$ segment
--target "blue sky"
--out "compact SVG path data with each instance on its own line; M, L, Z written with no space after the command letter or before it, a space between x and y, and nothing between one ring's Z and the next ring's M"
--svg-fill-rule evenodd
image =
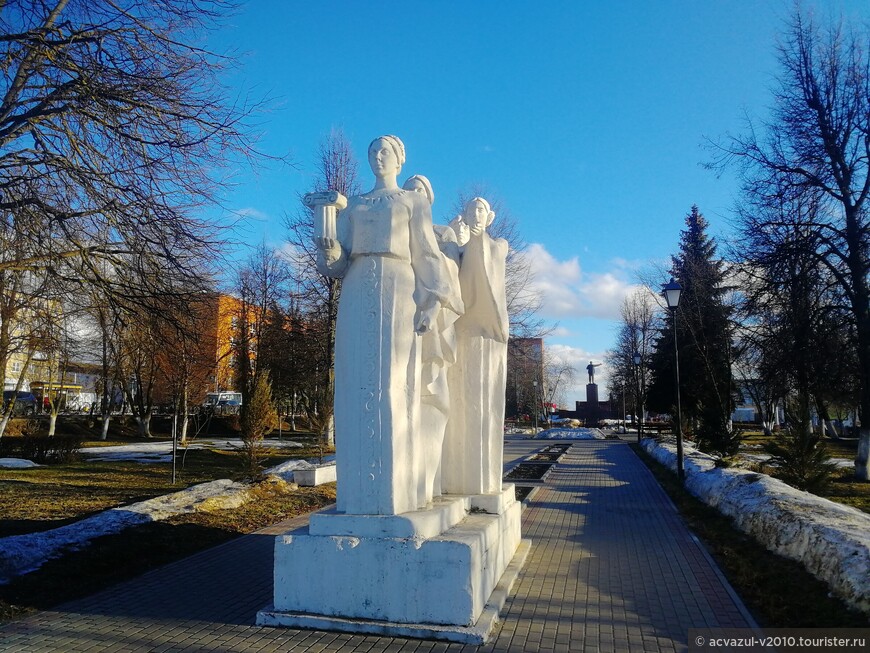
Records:
M553 353L578 364L578 387L568 392L568 402L585 397L585 363L599 361L613 342L621 300L637 282L636 271L666 260L676 247L685 214L696 203L711 223L713 234L724 240L738 187L730 174L718 177L700 165L712 157L703 143L743 129L743 113L764 118L776 69L774 45L793 4L787 0L539 1L391 2L250 0L211 40L215 50L236 49L242 63L228 80L242 94L272 97L271 110L259 119L262 149L275 154L290 153L296 166L265 165L255 174L240 169L225 205L251 218L244 239L280 246L285 239L282 216L296 211L297 196L311 185L316 146L333 127L342 127L362 164L363 187L374 181L365 163L366 146L376 136L388 132L402 137L408 153L403 175L426 174L435 186L435 222L447 222L455 196L471 184L483 184L511 210L535 259L536 290L544 301L542 316L558 326L546 344ZM868 0L818 0L803 2L822 18L842 16L850 21L870 21ZM606 396L607 369L596 371L601 396Z

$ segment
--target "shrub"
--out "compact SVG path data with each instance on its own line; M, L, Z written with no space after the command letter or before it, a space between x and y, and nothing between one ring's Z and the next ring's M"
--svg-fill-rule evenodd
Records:
M82 441L80 437L72 435L57 435L49 437L43 434L25 433L18 445L21 457L40 464L53 463L67 463L77 459L81 447Z
M719 410L712 409L702 411L700 424L698 431L698 445L702 451L719 454L723 456L730 456L736 454L739 449L742 434L740 430L733 428Z
M270 380L266 374L260 374L256 380L254 388L247 405L243 407L241 419L241 433L243 444L241 453L246 473L253 477L259 476L261 470L261 463L264 456L262 442L265 436L273 429L277 422L277 415L272 399L272 393Z
M765 446L765 451L771 455L770 463L775 467L774 476L799 489L816 493L825 490L831 482L831 477L837 466L830 462L830 456L820 436L813 433L808 420L797 420L785 429L776 434L774 441Z

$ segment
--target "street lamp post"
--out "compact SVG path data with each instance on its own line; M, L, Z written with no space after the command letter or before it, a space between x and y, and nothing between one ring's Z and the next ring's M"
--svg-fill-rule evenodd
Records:
M623 414L622 427L621 431L623 434L627 433L627 429L626 406L625 381L623 378L622 383L622 392Z
M636 351L633 355L633 361L635 368L637 392L635 406L636 419L638 423L637 429L638 437L638 445L641 441L643 436L642 432L643 428L643 404L641 396L642 389L641 386L640 372L642 360L641 354Z
M683 443L681 425L681 413L679 367L678 344L677 339L676 314L679 304L682 288L678 282L671 278L669 283L663 287L663 292L669 309L671 309L674 340L675 354L676 402L677 412L675 428L677 441L677 466L678 476L681 481L685 479L685 475L683 461L684 457L683 452Z
M538 424L538 420L537 409L539 401L538 400L538 381L533 379L534 393L533 409L534 415L534 426L535 434L537 434Z

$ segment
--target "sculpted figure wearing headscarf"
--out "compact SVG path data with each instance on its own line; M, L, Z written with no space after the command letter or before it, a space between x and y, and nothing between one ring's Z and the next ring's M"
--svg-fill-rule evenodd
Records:
M372 191L350 199L337 216L335 236L317 238L320 273L344 278L337 321L335 368L335 420L338 484L337 511L350 514L397 514L423 507L426 502L425 479L420 471L425 453L419 438L419 406L421 386L421 335L431 330L444 304L451 304L451 290L434 234L429 201L419 194L399 188L396 179L405 160L405 147L398 137L387 135L375 139L368 148L368 159L376 181Z
M426 480L427 499L441 495L441 472L442 452L446 427L450 412L451 400L447 376L448 370L456 361L456 338L453 324L464 310L460 295L459 272L460 250L453 228L445 225L434 225L436 240L443 256L443 261L452 295L452 300L442 308L432 329L422 336L421 431L425 452L423 473ZM426 197L431 206L434 202L434 192L428 179L422 175L413 175L403 184L403 188L417 192Z

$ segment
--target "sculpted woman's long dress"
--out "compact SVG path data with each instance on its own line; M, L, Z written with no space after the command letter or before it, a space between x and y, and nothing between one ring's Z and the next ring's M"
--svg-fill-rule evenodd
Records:
M338 217L338 238L346 263L337 323L335 367L335 422L339 486L337 511L353 514L396 514L419 508L425 501L424 479L419 474L422 445L419 440L420 337L414 330L415 310L430 301L441 302L450 291L445 284L427 202L418 194L398 189L388 194L353 197Z

